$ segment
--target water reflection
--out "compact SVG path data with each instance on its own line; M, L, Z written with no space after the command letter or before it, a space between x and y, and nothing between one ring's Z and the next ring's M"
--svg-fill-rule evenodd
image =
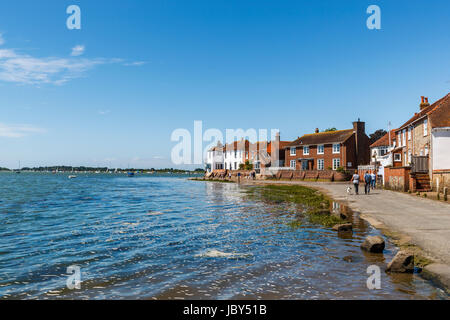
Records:
M236 184L187 181L179 178L145 177L133 179L108 175L93 175L70 180L60 175L33 175L23 174L18 177L14 175L0 175L0 183L5 186L0 193L0 209L3 214L0 229L0 293L1 298L48 299L252 299L407 299L448 298L445 294L417 275L382 275L382 290L372 291L366 288L367 268L371 263L383 268L397 250L389 241L384 254L366 254L358 248L365 236L379 233L341 204L331 204L333 212L348 215L354 224L354 231L348 236L342 236L330 229L306 219L302 212L302 207L289 203L269 203L248 199L243 188ZM82 289L73 291L66 288L67 266L80 265L82 273Z

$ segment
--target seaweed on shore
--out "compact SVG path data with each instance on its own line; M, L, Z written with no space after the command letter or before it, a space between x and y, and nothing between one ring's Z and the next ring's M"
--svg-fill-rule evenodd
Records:
M296 185L268 185L264 186L249 187L246 191L248 199L265 201L270 203L279 204L286 202L298 205L299 211L307 217L311 223L323 225L327 227L330 227L343 222L341 218L331 214L330 209L330 199L326 196L318 191L304 186Z

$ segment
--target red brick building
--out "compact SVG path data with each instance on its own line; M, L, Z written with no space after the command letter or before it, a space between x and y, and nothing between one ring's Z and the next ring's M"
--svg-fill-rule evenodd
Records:
M347 170L356 169L358 165L362 165L369 164L370 160L369 139L365 132L365 122L358 121L353 123L353 128L351 129L326 132L320 132L317 128L315 133L303 135L285 147L285 166L305 171L308 170L335 170L342 168Z

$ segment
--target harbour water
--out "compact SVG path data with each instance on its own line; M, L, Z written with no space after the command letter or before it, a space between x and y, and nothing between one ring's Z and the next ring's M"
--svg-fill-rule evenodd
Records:
M296 207L288 203L270 203L249 199L244 188L236 184L190 181L184 177L148 176L140 175L130 178L125 175L82 174L71 180L66 174L12 173L0 173L0 299L449 299L444 292L418 275L389 275L381 271L381 290L368 290L366 283L368 277L367 268L371 265L380 266L382 271L398 249L388 242L384 255L363 253L359 246L366 236L380 233L354 215L354 235L340 236L329 228L313 223L301 215ZM72 290L67 287L69 266L79 266L80 272L81 288ZM334 206L338 211L340 205L335 202Z

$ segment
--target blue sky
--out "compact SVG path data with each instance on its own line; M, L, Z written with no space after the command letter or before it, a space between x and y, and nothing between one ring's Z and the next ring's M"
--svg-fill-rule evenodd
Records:
M450 3L446 1L350 1L209 1L108 1L19 0L0 2L0 166L16 168L20 159L23 166L58 165L83 165L121 167L171 167L170 152L175 143L170 141L171 132L179 127L193 131L193 120L202 120L204 129L249 128L280 128L282 140L291 140L318 127L349 128L358 117L365 121L368 133L387 126L388 120L396 127L418 110L420 95L426 95L432 102L450 92ZM72 4L80 5L82 15L82 30L68 30L66 8ZM366 9L371 3L381 7L381 30L368 30Z

